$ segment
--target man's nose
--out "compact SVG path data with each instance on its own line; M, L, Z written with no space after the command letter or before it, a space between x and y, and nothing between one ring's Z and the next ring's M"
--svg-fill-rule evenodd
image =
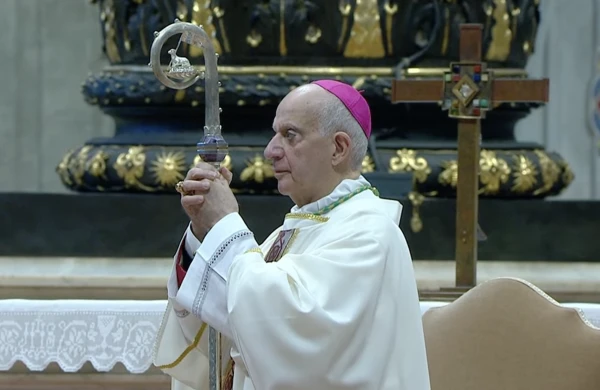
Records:
M278 140L278 135L275 135L270 141L265 149L264 154L265 158L269 160L274 160L278 159L282 157L282 149Z

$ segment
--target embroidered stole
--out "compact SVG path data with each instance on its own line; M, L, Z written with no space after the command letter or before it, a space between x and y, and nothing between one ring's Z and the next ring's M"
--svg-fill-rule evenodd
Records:
M275 262L279 261L288 251L290 247L297 235L298 231L297 229L289 229L287 230L281 230L264 258L266 263ZM234 367L235 365L234 360L230 358L225 370L225 374L222 379L221 390L232 390L233 384Z

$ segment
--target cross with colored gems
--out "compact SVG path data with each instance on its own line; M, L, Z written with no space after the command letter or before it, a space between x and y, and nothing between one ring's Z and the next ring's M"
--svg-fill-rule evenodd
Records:
M392 103L407 102L441 102L443 110L449 110L449 117L458 119L458 168L456 226L456 286L448 291L465 291L476 285L478 206L480 143L480 120L485 118L485 113L500 103L517 102L547 102L549 94L549 80L505 79L495 79L493 70L487 69L487 64L482 61L482 24L463 24L460 28L460 62L451 63L449 71L445 72L443 80L394 80L392 84Z

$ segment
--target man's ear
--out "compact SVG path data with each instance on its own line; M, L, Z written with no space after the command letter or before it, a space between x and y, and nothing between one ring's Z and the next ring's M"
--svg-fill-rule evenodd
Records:
M344 132L338 132L334 134L333 140L335 148L334 153L332 157L332 165L336 166L340 164L348 158L350 154L351 144L351 139L349 135Z

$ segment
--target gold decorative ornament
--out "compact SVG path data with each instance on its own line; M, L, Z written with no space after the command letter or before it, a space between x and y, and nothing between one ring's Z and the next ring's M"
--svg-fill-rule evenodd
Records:
M349 38L344 51L344 57L353 58L383 58L385 54L380 23L379 7L378 0L356 0L356 4L353 16L353 22Z
M122 153L118 156L116 161L113 166L118 176L123 180L126 187L129 188L139 189L150 192L155 192L154 188L144 185L140 181L144 174L144 168L146 157L144 152L144 148L140 146L130 147L127 153Z
M498 193L502 184L506 183L509 180L511 171L509 165L505 160L498 158L495 151L489 150L483 150L480 154L480 181L483 186L478 192L489 195Z
M538 172L534 163L529 159L523 155L513 156L514 162L513 176L514 180L512 190L517 193L524 193L532 189L536 185Z
M177 91L174 98L175 102L180 102L184 100L186 95L186 90L184 89L180 90L177 90Z
M511 36L511 44L512 42L512 37L517 36L517 32L518 32L517 28L518 24L518 19L521 12L521 10L518 6L514 6L512 10L510 12L511 18L512 16Z
M316 44L322 36L322 32L320 28L316 26L312 25L310 25L307 30L306 34L305 35L305 40L310 43L312 44Z
M392 5L389 0L386 0L384 4L384 10L386 14L386 20L385 24L386 28L386 39L388 51L387 55L393 55L393 38L392 34L393 28L393 16L397 13L399 8L397 4L395 3Z
M443 185L448 186L455 188L457 187L458 173L458 164L456 160L452 160L448 161L443 161L441 164L443 171L439 174L438 178L438 182Z
M70 149L65 155L61 161L56 168L56 171L60 178L62 182L68 186L71 186L72 184L69 173L69 163L72 158L73 153L75 149Z
M155 183L163 187L171 187L179 181L184 179L186 164L185 154L181 151L171 152L166 152L164 151L157 155L156 159L152 162L149 170L153 173Z
M447 54L448 47L450 36L450 31L452 24L450 20L450 12L449 8L445 8L444 11L444 27L442 43L440 52L442 56L446 56Z
M375 165L373 160L371 156L370 155L366 155L362 161L361 170L362 173L369 173L374 171L375 169Z
M109 158L108 154L101 150L96 153L89 161L87 171L93 176L97 178L101 178L106 180L106 174L107 162Z
M407 149L396 150L396 155L390 159L390 172L413 172L413 188L417 182L422 183L426 181L428 176L431 172L431 170L426 159L422 157L418 157L415 150ZM412 191L409 195L409 199L413 207L411 222L411 230L414 232L418 232L422 230L423 224L420 216L419 209L424 199L423 195L416 191Z
M69 166L69 170L75 183L78 185L83 185L83 178L86 172L86 162L89 157L89 153L92 149L92 145L84 145L79 151L75 157L71 159Z
M513 35L510 24L510 17L507 9L506 0L494 0L494 7L491 15L494 21L491 31L491 37L492 39L485 57L487 61L504 61L509 57Z
M274 178L274 173L273 166L268 162L261 156L257 154L255 157L247 161L247 167L241 172L240 177L241 181L245 182L249 181L253 181L257 183L263 183L265 179Z
M280 9L280 13L279 24L280 29L279 34L279 51L281 56L287 56L286 30L285 27L285 14L286 0L279 0Z
M262 35L259 33L254 29L253 28L248 36L247 34L246 41L250 47L255 48L257 47L261 44L262 40Z
M417 154L415 150L406 149L396 150L396 156L392 157L389 164L390 172L413 172L413 179L421 183L425 182L428 176L431 172L431 170L426 159L422 157L417 157Z
M104 23L105 39L105 51L107 56L111 62L120 62L121 60L117 44L117 34L116 17L114 9L114 0L106 0L103 4L103 8L100 14L101 21Z
M522 151L508 150L481 150L479 162L480 169L479 178L481 187L479 193L485 195L497 195L506 190L503 185L509 183L511 191L518 194L529 192L533 195L538 195L553 191L559 180L563 181L562 187L566 188L572 179L572 172L566 163L562 160L555 160L543 150ZM403 149L396 151L396 155L390 159L390 172L414 172L414 183L424 183L426 188L435 184L427 182L428 175L435 171L437 175L437 183L456 189L458 177L458 167L457 160L453 159L439 161L435 156L444 154L455 155L456 151L452 150L423 150ZM535 154L539 160L539 165L531 158L530 154ZM433 196L436 192L425 193L420 191L424 196ZM507 162L507 157L514 161L512 165ZM538 175L541 171L541 182Z
M524 43L523 48L525 53L530 55L531 54L535 51L535 44L537 36L538 30L538 22L536 18L532 18L531 21L532 25L531 27L531 31L532 31L530 39Z
M213 13L210 7L211 5L211 0L195 0L193 4L192 11L191 23L202 27L211 38L215 52L215 53L220 54L223 52L219 41L216 36L216 30L213 21ZM202 48L198 47L195 45L190 45L189 48L190 55L193 57L199 57L204 55Z
M363 86L366 80L366 77L364 76L356 78L352 85L354 89L360 90Z
M85 145L79 149L67 152L55 169L65 185L75 189L83 188L101 191L122 191L123 182L127 182L127 188L149 192L169 190L185 175L185 171L197 165L201 160L193 147L150 146L142 149L138 146ZM558 157L543 150L482 150L479 161L480 167L480 195L508 197L521 196L555 196L572 182L574 175L566 162ZM394 150L380 149L380 156L388 156L388 172L411 172L413 176L413 190L426 198L438 195L438 191L445 196L454 196L458 176L455 150L420 150L408 149ZM232 189L235 193L277 193L268 180L272 169L270 162L262 158L259 150L243 148L233 154L240 153L248 159L245 165L244 179L255 182L260 188L245 186L243 180L236 180ZM361 164L361 173L375 172L376 168L372 155L366 155ZM220 165L233 172L232 154L228 154ZM521 172L515 174L517 159L522 167ZM527 161L534 166L535 173L532 177ZM523 185L527 181L531 182L528 187ZM515 156L525 156L523 161ZM241 171L235 174L241 178ZM262 173L263 182L259 183Z
M342 66L336 67L314 66L308 67L281 65L249 66L230 66L224 65L219 67L219 74L226 75L251 75L260 74L281 76L282 72L288 76L295 75L316 76L330 76L339 80L341 76L363 76L367 74L380 77L394 77L394 67L374 67ZM444 77L444 72L447 72L447 68L427 67L428 68L415 67L402 70L402 78ZM524 69L510 68L487 68L493 70L496 78L527 78L527 73ZM114 65L104 71L107 73L119 73L130 70L131 66ZM139 71L148 71L145 67ZM132 86L131 89L134 90L136 86Z
M179 20L187 20L188 14L188 7L184 0L178 0L177 9L176 13Z
M223 46L226 53L232 52L231 51L231 49L224 22L223 18L225 14L225 10L223 8L219 7L214 7L213 9L213 13L214 15L217 19L219 27L220 34L223 41Z
M422 205L425 198L423 195L415 191L411 191L408 196L409 200L411 203L413 208L412 210L412 214L410 223L411 229L413 232L417 233L421 231L423 227L423 223L420 214L420 206Z
M340 35L338 41L338 51L341 52L343 48L344 41L347 33L348 25L348 19L352 9L351 3L347 0L340 0L338 7L340 13L342 17L342 26Z
M564 186L566 187L571 184L575 177L569 165L566 161L562 160L559 164L561 167L563 171L561 176Z
M536 150L534 152L538 158L540 163L543 186L535 191L534 190L534 195L540 195L549 192L560 178L561 170L558 164L548 157L548 155L542 151Z

